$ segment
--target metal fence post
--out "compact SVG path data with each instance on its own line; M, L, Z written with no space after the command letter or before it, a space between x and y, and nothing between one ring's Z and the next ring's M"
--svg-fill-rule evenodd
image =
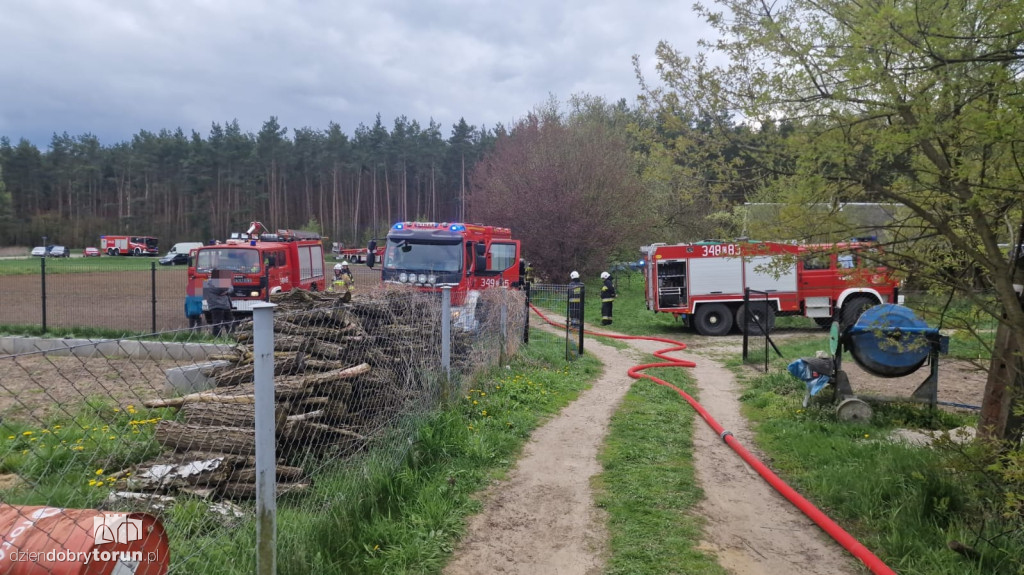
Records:
M531 289L531 282L525 282L525 316L523 336L523 343L529 343L530 319Z
M504 364L506 360L505 354L507 338L507 325L508 319L507 298L503 298L501 303L500 316L499 341L500 339L499 364Z
M157 308L156 285L156 262L151 262L151 285L152 305L151 309L152 313L152 333L156 333L157 329Z
M578 350L578 355L582 357L584 350L584 332L585 300L585 286L580 285L579 319Z
M40 258L41 266L41 282L42 304L42 330L45 334L47 330L47 316L46 312L47 308L46 293L46 258L44 257Z
M276 463L274 375L274 310L276 304L263 303L253 305L253 338L256 459L257 555L256 575L276 575Z
M451 333L451 286L442 286L441 326L441 366L446 377L450 378Z
M744 326L739 326L742 330L743 335L742 342L742 360L746 362L749 354L748 352L749 330ZM750 288L744 288L743 309L744 322L749 316L749 306Z

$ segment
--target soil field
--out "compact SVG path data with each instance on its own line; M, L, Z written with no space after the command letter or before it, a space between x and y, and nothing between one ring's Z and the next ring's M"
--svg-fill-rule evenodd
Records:
M102 328L146 333L153 332L155 312L155 331L160 332L187 328L184 310L187 271L184 267L158 269L154 291L153 276L150 270L53 274L46 276L45 295L45 322L47 327L73 328L78 327ZM0 325L42 325L44 320L43 289L39 275L0 276ZM379 271L370 269L365 266L353 265L356 289L371 287L379 280ZM327 262L328 270L333 266L333 262Z
M0 419L7 421L13 420L42 426L49 418L71 416L84 406L87 398L107 398L122 408L132 405L141 407L143 400L158 398L164 393L165 371L185 362L147 360L120 358L60 356L36 353L0 358L0 373L4 374L0 382Z

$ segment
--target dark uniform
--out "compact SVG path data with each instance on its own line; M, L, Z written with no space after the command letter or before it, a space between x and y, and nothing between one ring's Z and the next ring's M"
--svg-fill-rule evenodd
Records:
M203 297L211 314L211 334L216 338L223 331L228 333L232 332L233 316L230 297L230 273L223 270L214 270L212 276L203 285Z
M613 303L616 296L616 292L610 276L604 278L601 290L601 312L602 316L601 321L601 325L612 325Z
M572 278L568 286L568 316L569 326L576 329L582 325L583 311L582 305L583 297L583 283L577 278Z

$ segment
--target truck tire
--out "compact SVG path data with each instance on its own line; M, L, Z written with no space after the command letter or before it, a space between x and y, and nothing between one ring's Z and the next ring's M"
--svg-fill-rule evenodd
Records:
M874 306L878 303L873 297L867 296L855 296L847 300L842 307L840 315L840 331L844 330L856 323L862 313L869 308Z
M133 255L137 257L138 257L142 255L142 250L139 248L134 248Z
M694 327L699 334L709 336L720 336L728 334L733 325L733 314L729 308L725 305L720 303L712 303L708 304L703 304L699 306L694 316Z
M765 332L762 326L770 333L774 330L775 320L775 313L774 309L771 305L761 302L749 302L750 317L748 317L743 305L739 306L736 311L736 323L741 333L748 333L752 335L763 335Z
M115 255L114 252L115 251L111 248L107 248L106 252L108 256L112 256Z
M113 251L113 255L115 256L119 256L120 254L119 248L114 248Z

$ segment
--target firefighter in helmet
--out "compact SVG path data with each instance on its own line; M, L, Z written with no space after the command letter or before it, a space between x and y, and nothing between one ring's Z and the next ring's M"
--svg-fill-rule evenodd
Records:
M333 269L334 275L334 279L329 288L330 291L342 294L341 301L346 302L350 301L353 294L353 285L351 272L347 270L347 262L343 262L335 265Z
M612 317L613 303L616 296L616 291L609 273L606 271L601 273L601 278L603 282L601 290L601 324L605 326L612 324Z
M583 299L584 289L583 284L580 280L580 274L576 271L570 272L570 282L568 285L568 317L569 327L574 328L580 328L582 324L583 314Z
M346 276L350 284L354 284L354 278L353 274L350 269L347 260L342 260L340 263L342 275Z

